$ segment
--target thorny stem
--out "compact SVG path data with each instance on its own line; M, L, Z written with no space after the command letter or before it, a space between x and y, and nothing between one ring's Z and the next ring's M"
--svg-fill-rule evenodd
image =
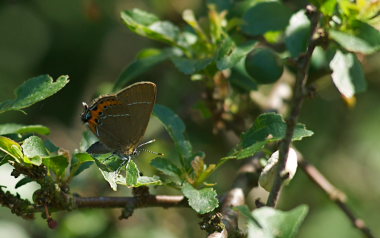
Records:
M308 71L311 59L312 54L316 46L318 41L313 40L314 35L317 30L320 14L314 6L308 4L307 9L311 22L311 29L310 43L308 47L307 51L304 55L300 56L297 62L298 69L296 77L296 80L293 91L293 101L291 105L290 115L287 120L287 126L286 133L284 139L280 142L279 151L279 164L274 183L267 202L267 206L275 207L278 199L283 182L285 179L282 173L285 167L288 154L289 148L298 119L305 96L305 87L308 77Z

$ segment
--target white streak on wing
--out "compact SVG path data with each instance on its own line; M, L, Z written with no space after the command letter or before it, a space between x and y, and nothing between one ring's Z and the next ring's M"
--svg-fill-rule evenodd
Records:
M152 104L152 102L132 102L134 103L127 104L125 104L129 106L132 105L145 104Z

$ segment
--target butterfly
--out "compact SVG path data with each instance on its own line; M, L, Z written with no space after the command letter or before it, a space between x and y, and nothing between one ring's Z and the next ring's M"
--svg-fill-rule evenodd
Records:
M142 144L140 142L146 130L156 99L156 85L151 82L137 82L121 90L115 94L101 96L93 101L90 106L83 102L84 110L81 116L82 122L88 125L89 129L98 137L99 142L91 145L87 152L94 154L101 154L111 152L121 157L126 162L121 165L118 170L133 157L139 153L139 148L154 141L152 140Z

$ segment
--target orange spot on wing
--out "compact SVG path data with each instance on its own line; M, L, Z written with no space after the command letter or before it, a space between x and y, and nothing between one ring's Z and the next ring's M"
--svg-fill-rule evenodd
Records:
M99 118L101 113L104 112L105 108L108 107L115 105L120 105L121 103L120 101L114 100L108 100L101 102L97 105L96 110L91 110L91 117L89 121L88 122L89 128L90 128L92 132L96 134L97 131L96 128L98 126L99 122Z

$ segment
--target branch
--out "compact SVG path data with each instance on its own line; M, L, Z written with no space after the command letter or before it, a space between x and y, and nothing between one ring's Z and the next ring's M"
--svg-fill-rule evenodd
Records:
M316 167L308 162L302 158L302 154L298 153L298 162L304 171L313 182L327 194L332 201L336 203L339 207L351 221L354 227L361 231L366 237L371 238L375 238L371 231L366 225L364 221L356 216L346 202L346 195L342 192L336 188L320 173Z
M313 40L313 37L317 30L320 14L314 6L310 5L306 6L307 13L311 21L311 29L310 43L306 52L305 55L300 56L297 62L298 69L296 77L296 80L293 91L293 100L290 111L290 114L287 120L287 128L286 133L284 139L280 142L279 149L279 164L274 183L267 202L267 206L273 207L276 205L283 182L285 179L282 173L285 167L288 154L289 148L298 119L305 96L305 87L308 77L308 71L311 59L312 54L314 50L317 45L318 41Z
M245 205L245 198L249 191L254 187L258 186L258 180L260 172L262 167L259 163L258 159L262 157L263 153L258 153L253 157L238 170L237 176L231 188L223 200L221 208L222 218L225 228L220 232L215 232L209 235L208 238L223 238L240 236L238 225L238 213L231 208L241 205Z
M135 208L154 207L161 207L165 208L174 207L188 207L186 199L182 196L157 195L149 195L142 197L77 197L73 196L72 198L73 206L77 208L123 208L131 206Z

